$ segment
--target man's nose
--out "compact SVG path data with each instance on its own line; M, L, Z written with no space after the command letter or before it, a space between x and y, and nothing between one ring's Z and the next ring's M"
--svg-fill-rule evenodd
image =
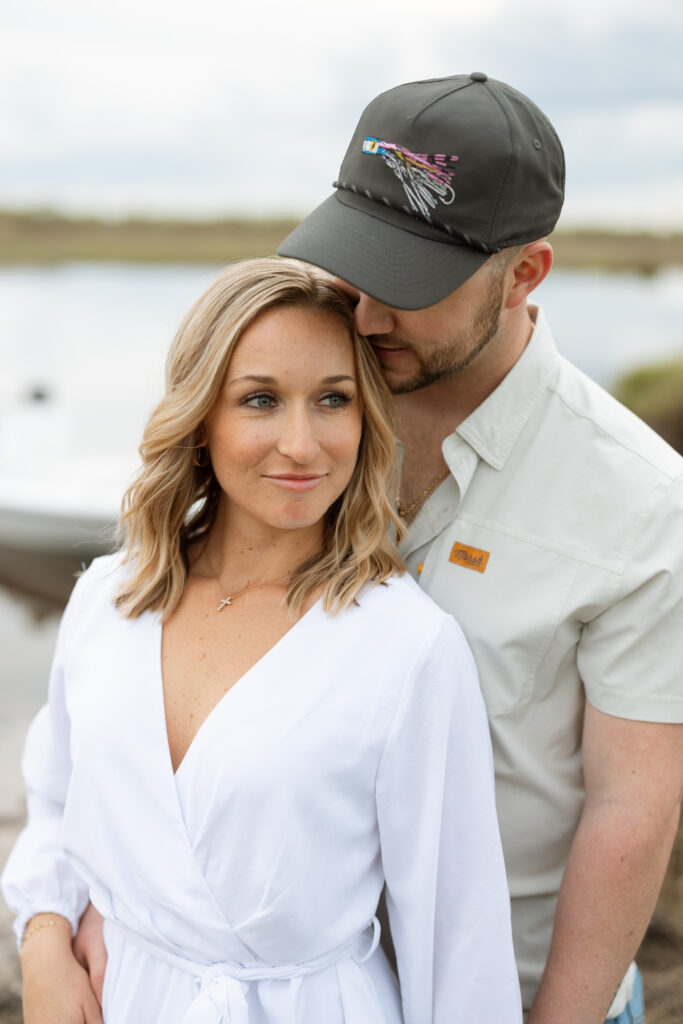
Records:
M391 332L395 325L392 309L339 278L335 276L335 282L351 299L354 305L354 313L357 330L363 335L386 334Z
M360 293L354 311L356 325L359 333L367 336L387 334L394 330L395 324L393 313L391 308L364 293Z
M301 465L307 464L313 461L320 451L320 446L311 414L307 409L299 407L293 407L288 411L284 424L283 431L277 446L279 452L293 461Z

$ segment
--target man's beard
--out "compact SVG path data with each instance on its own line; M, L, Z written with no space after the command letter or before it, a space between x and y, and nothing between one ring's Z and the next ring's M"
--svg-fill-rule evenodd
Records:
M419 371L410 379L394 383L387 382L392 394L404 394L452 379L470 365L497 334L500 328L503 285L502 275L491 282L491 289L485 301L477 311L470 327L449 342L436 347L426 356L418 354L410 343L398 338L400 346L412 352L419 365ZM376 339L380 346L388 340L386 335L369 336L370 343Z

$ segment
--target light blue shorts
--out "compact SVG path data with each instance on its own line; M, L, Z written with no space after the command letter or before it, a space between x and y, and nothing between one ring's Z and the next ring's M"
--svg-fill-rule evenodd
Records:
M637 970L634 982L633 996L625 1008L617 1017L609 1018L606 1024L646 1024L645 1019L645 1012L642 979L639 969Z

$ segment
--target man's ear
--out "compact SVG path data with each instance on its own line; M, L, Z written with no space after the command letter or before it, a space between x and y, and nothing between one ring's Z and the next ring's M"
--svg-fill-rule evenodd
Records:
M524 247L508 269L513 275L513 283L508 293L505 308L513 309L525 302L528 295L544 280L551 268L553 260L553 252L550 243L543 239L535 241Z

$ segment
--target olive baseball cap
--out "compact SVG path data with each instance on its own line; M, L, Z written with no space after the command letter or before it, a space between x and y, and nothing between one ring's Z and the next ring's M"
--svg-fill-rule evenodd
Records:
M545 237L559 219L564 193L565 166L562 146L547 116L523 94L481 72L403 84L378 96L364 110L341 166L334 193L314 211L279 245L280 255L302 259L319 266L380 301L397 308L418 309L433 305L455 290L499 250Z

